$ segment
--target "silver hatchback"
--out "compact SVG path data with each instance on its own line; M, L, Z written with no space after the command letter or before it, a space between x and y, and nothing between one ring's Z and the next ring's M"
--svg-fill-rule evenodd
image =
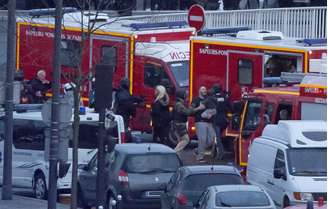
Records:
M200 209L238 209L276 209L274 203L267 193L264 190L257 186L249 185L223 185L221 186L214 186L208 187L206 191L202 195L200 199L195 208Z

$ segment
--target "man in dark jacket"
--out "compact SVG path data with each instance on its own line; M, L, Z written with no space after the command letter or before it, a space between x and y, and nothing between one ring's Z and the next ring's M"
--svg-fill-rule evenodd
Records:
M115 96L115 100L114 107L115 114L122 115L124 122L126 130L129 126L130 117L134 115L136 108L143 100L143 99L131 95L129 91L129 79L125 78L120 81L120 87Z
M43 70L39 70L37 73L36 77L29 81L27 85L29 86L28 91L32 99L31 103L44 103L47 98L46 96L46 92L51 88L51 84L46 78L46 72Z
M222 143L221 135L221 131L226 127L227 121L226 115L228 110L229 105L228 104L228 99L224 93L223 92L220 85L216 84L214 84L212 88L212 92L213 92L212 98L214 98L216 103L216 110L217 114L214 116L213 123L216 135L216 142L217 146L216 151L218 160L219 159L223 159L224 153L224 147Z

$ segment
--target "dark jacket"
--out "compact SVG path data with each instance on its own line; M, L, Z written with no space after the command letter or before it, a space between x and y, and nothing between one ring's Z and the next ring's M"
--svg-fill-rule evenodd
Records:
M167 97L166 96L156 101L152 104L152 108L151 112L152 122L154 127L166 127L168 126L171 119L169 110L168 101L169 101Z
M43 103L46 99L46 93L51 87L51 83L47 84L43 83L38 78L34 78L28 82L29 90L30 94L32 98L32 103ZM39 90L41 94L41 96L37 96L36 94Z
M125 121L129 119L135 112L136 108L137 105L142 102L142 99L135 97L131 95L128 89L124 88L120 88L117 92L115 96L115 113L122 116Z
M204 112L208 109L214 109L216 108L216 104L212 97L207 97L203 99L199 97L197 97L193 99L192 103L192 107L196 108L197 107L202 103L205 107L205 109L204 110L200 110L195 113L195 122L208 122L212 123L213 121L213 117L208 119L209 118L204 118L201 116L203 112Z
M217 113L214 117L214 124L217 126L221 127L221 128L226 126L227 122L227 116L226 116L229 109L229 105L228 100L224 94L220 93L216 93L211 97L214 99L216 106Z
M177 100L173 109L173 120L178 123L186 123L188 119L188 116L192 115L194 112L194 110L195 109L186 107L184 100L183 100L179 98L175 99Z

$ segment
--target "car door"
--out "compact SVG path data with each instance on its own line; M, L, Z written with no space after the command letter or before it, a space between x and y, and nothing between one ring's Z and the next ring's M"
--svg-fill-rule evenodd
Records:
M97 153L91 160L87 166L82 170L79 176L79 181L82 191L85 200L95 201L96 199L96 188L97 168Z
M285 189L284 188L286 184L287 186L287 177L286 160L286 156L283 150L281 149L277 149L276 155L275 158L274 168L272 176L273 176L272 180L270 180L271 188L271 193L270 195L275 203L279 206L281 207ZM285 175L281 177L277 177L275 174L275 173L277 170L281 170L284 174Z
M4 118L0 118L0 182L3 182L3 169L4 153Z

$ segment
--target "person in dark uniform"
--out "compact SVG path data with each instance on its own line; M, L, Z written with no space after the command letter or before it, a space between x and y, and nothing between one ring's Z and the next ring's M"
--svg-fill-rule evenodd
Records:
M182 89L178 89L176 92L176 102L173 109L173 119L175 130L175 134L177 137L179 142L175 148L175 151L179 153L180 152L187 146L190 140L188 134L187 128L187 124L188 116L192 115L193 114L197 111L201 110L205 108L203 104L199 104L199 106L194 108L192 107L187 107L185 103L186 96L186 92Z
M114 110L115 114L121 115L123 117L124 123L126 130L129 126L129 123L130 119L134 114L138 105L143 102L143 99L139 97L133 96L130 94L129 89L129 81L127 78L123 78L120 82L120 87L117 92L115 96Z
M29 81L28 84L29 88L28 89L30 96L32 99L31 103L41 103L45 102L47 98L46 96L46 92L51 88L51 84L46 78L46 72L43 70L39 70L37 73L36 77Z
M151 115L152 119L153 133L153 141L155 142L166 143L167 141L168 136L170 119L169 104L169 97L164 86L160 85L157 85L155 89L155 99L152 105Z

